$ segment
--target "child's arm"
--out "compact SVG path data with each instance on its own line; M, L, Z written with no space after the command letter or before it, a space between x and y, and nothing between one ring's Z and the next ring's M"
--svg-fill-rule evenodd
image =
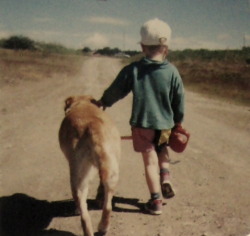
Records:
M103 102L100 100L102 99L98 100L95 100L91 102L100 108L101 106L104 111L106 108L106 106L104 106Z
M114 103L123 98L131 91L132 87L132 80L131 71L129 66L123 68L116 78L109 87L105 90L103 95L101 99L99 101L102 107L109 107L113 105Z
M178 72L179 71L177 71L175 79L174 88L174 92L172 102L172 107L174 114L174 121L176 125L181 124L183 120L184 116L184 88L182 80Z

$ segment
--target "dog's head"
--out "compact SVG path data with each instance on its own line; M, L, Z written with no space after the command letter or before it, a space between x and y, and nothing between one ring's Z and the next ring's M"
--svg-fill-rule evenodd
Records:
M89 103L96 104L96 101L92 96L88 95L83 95L85 96L72 96L68 97L65 101L65 105L64 109L65 113L68 113L71 109L74 106L80 103L84 102Z

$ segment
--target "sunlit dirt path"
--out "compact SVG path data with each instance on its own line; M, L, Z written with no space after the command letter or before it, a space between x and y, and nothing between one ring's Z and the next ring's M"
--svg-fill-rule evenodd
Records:
M171 153L172 160L171 165L172 181L176 191L176 196L170 200L164 200L164 213L160 216L152 216L141 212L140 205L148 200L149 196L144 177L144 171L140 155L134 152L130 141L123 141L120 182L116 194L114 210L109 235L115 236L246 236L250 231L250 183L250 152L249 148L250 140L250 109L211 99L186 91L186 116L184 125L191 133L190 143L184 154ZM29 209L39 200L45 200L49 202L62 201L56 216L54 207L52 215L45 215L47 221L46 228L35 235L69 236L82 234L80 219L71 209L71 196L67 163L59 148L57 134L63 115L64 99L71 95L90 94L97 98L101 97L103 91L112 81L121 68L121 64L118 59L97 57L89 57L83 64L81 75L71 79L61 78L52 81L48 78L38 82L27 81L17 87L5 87L1 89L0 160L0 193L1 201L7 197L17 193L22 193L23 198L18 195L13 199L21 206L26 198L29 205L24 204L23 215L18 221L28 217ZM131 94L107 110L115 121L122 135L130 135L129 121L131 105ZM90 208L94 228L96 229L102 211ZM95 180L89 194L89 200L94 198L97 181ZM52 207L49 206L38 212L43 216ZM8 217L9 207L5 203L4 216ZM15 220L11 217L11 225L15 227ZM12 201L10 197L10 202L13 207Z

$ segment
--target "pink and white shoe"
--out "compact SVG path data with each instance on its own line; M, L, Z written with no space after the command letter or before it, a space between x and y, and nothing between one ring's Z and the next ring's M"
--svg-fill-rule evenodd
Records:
M151 214L154 215L158 215L162 214L162 200L158 199L152 200L151 198L145 205L145 210Z

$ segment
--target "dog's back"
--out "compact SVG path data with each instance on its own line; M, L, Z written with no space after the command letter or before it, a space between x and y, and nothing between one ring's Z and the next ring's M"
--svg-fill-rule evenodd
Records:
M103 211L104 216L102 218L107 219L101 221L99 227L99 231L106 232L108 227L112 195L118 180L119 170L120 146L120 136L116 127L107 114L91 102L92 97L86 96L68 98L65 103L65 117L61 125L59 133L59 140L61 148L69 162L72 193L74 198L82 213L82 219L85 225L84 235L93 235L92 229L89 216L86 212L86 201L88 185L96 169L98 169L101 182L104 185L106 202L108 202Z
M96 161L96 154L102 157L103 152L107 151L110 152L116 152L119 157L120 147L120 136L118 131L112 120L110 119L108 115L92 103L89 97L81 96L83 97L76 97L78 98L75 102L71 101L72 103L70 107L66 109L65 113L66 113L59 132L59 139L61 148L66 155L67 159L71 157L73 153L75 154L76 150L83 149L84 151L92 154L90 158L95 157L94 160L90 160L91 162ZM98 164L96 162L92 164ZM73 98L69 98L70 100Z

